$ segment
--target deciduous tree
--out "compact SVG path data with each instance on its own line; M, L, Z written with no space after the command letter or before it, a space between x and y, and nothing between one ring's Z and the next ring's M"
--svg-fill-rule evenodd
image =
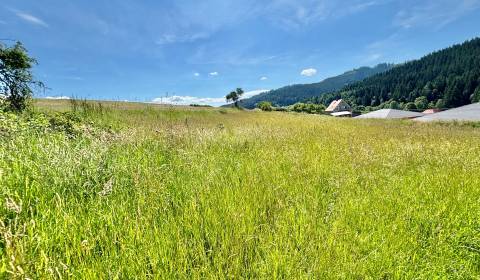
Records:
M236 90L229 93L226 97L226 101L229 102L234 102L234 106L237 108L239 107L238 104L238 102L241 97L244 93L244 92L241 88L237 88Z
M31 97L33 92L32 87L43 87L42 83L34 80L31 70L36 63L35 59L29 56L27 51L21 43L17 42L14 46L10 47L0 43L0 93L4 95L6 108L13 111L22 111L27 107L28 101Z

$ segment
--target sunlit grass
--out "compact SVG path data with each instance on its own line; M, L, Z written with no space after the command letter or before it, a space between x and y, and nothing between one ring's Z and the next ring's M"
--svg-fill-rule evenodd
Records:
M0 143L1 223L1 273L3 277L112 279L147 278L278 278L299 279L346 278L409 278L480 278L480 130L472 126L421 124L408 121L363 121L294 114L250 112L220 109L179 109L167 107L144 107L138 105L127 109L112 107L84 116L106 127L111 126L114 132L70 138L61 133L28 132L7 137Z

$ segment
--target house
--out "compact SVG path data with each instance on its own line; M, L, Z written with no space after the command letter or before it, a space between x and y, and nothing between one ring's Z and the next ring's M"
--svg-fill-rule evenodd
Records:
M349 104L347 103L342 99L338 100L335 100L329 105L325 111L325 112L330 113L345 112L343 111L351 112L351 108Z
M439 109L428 109L422 112L422 113L427 115L428 114L434 114L442 111Z
M412 119L424 116L424 114L415 112L399 110L391 109L382 109L380 110L374 111L357 117L355 118L366 119Z
M475 103L468 105L464 106L433 114L427 115L423 117L416 119L416 120L424 122L435 121L480 121L480 103Z

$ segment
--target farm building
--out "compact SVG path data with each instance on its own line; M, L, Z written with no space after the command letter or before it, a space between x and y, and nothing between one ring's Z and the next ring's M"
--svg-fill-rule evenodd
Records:
M480 103L476 103L468 105L461 107L452 109L434 114L427 115L422 117L415 120L426 122L433 121L480 121Z
M415 112L398 110L392 109L383 109L372 112L357 117L355 118L368 119L410 119L417 118L423 116L424 116L424 114Z
M350 112L351 110L351 108L349 104L347 103L342 99L338 100L335 100L329 105L325 111L325 112L330 113L346 112Z

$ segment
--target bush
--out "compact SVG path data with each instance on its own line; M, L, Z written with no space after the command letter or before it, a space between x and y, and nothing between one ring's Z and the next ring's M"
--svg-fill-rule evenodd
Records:
M415 102L416 108L419 110L424 110L428 108L428 103L429 105L428 99L424 96L422 96L417 98L416 97Z
M87 120L79 114L71 112L67 112L51 114L39 113L32 113L32 112L20 114L9 112L0 112L0 136L10 136L24 134L61 133L70 138L75 138L82 135L94 136L100 134L102 131L111 133L110 128L100 126L92 122Z
M308 103L309 104L301 103L297 103L290 107L293 111L301 113L316 114L323 114L325 110L326 109L324 105L320 104L316 104Z
M436 103L435 107L439 109L447 108L446 107L446 103L445 105L444 99L439 99Z
M417 110L417 108L415 104L416 103L410 102L408 103L406 103L404 109L405 110L411 111L413 110Z
M265 101L263 101L257 104L257 108L261 109L263 111L272 111L273 109L272 103Z
M398 102L394 100L390 102L389 107L391 109L400 109L400 106Z

